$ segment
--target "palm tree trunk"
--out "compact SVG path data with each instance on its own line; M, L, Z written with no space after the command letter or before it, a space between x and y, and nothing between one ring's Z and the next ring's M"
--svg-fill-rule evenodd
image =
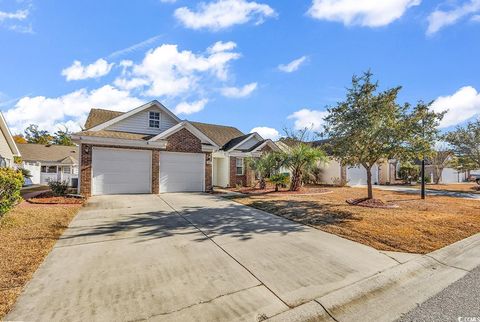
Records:
M301 171L297 170L295 170L292 175L292 181L290 187L290 191L297 191L300 189L302 176L301 173Z
M261 177L260 182L260 189L262 190L266 189L266 182L264 177Z

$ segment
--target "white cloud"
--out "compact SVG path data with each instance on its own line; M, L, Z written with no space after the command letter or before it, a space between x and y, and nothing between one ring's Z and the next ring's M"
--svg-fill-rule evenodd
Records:
M218 41L212 46L208 48L208 52L211 53L216 53L226 51L230 51L236 48L237 44L235 42L231 41L226 42Z
M435 112L440 112L448 110L441 123L440 127L445 128L459 124L476 116L480 116L480 94L476 89L471 86L466 86L461 88L456 92L449 96L441 96L435 100L431 107Z
M233 98L241 98L249 96L257 87L258 84L255 81L254 83L250 83L245 85L242 87L225 87L221 89L221 92L223 96Z
M165 3L176 3L177 0L160 0L160 2Z
M471 21L476 22L480 22L480 15L474 15L473 17L472 15Z
M2 22L8 20L17 20L21 21L26 19L27 18L29 14L29 10L18 10L15 12L8 12L0 11L0 22Z
M268 127L255 127L249 132L251 133L256 132L265 139L270 139L274 141L277 140L280 136L280 134L276 129Z
M73 63L70 67L63 69L61 74L66 77L66 81L77 80L81 80L91 78L96 78L107 75L111 69L114 64L112 63L109 64L106 60L101 58L89 65L83 66L81 62L77 60L73 62Z
M187 7L183 7L176 9L174 15L185 27L193 29L200 29L204 28L216 31L222 29L230 27L234 25L247 23L253 19L257 25L263 23L265 18L277 16L276 12L270 6L252 1L240 0L217 0L208 3L202 2L196 7L197 11L194 11Z
M29 23L27 19L30 15L30 11L28 8L23 10L19 10L12 12L0 11L0 27L4 27L9 30L21 33L33 33L33 29L31 23Z
M142 94L148 96L162 96L164 95L175 96L195 90L200 79L204 79L212 75L217 79L224 81L228 78L229 63L233 60L240 58L240 54L229 50L235 47L231 45L220 47L217 42L216 51L209 53L209 55L196 54L187 50L179 51L177 45L165 44L148 51L140 64L123 64L124 70L123 75L115 80L115 85L127 90L136 89L142 90Z
M203 110L208 101L207 99L202 99L200 100L189 103L190 102L182 102L178 104L174 110L175 114L183 114L187 115L195 113L200 111Z
M463 3L463 4L455 7L450 10L442 10L438 9L429 15L428 20L429 26L428 24L427 34L430 35L434 34L443 28L447 26L452 25L456 23L461 19L465 17L473 15L475 13L480 11L480 0L470 0ZM471 18L475 21L475 15Z
M120 90L108 85L102 87L91 91L85 89L81 89L59 97L48 98L44 96L24 97L17 101L14 107L6 111L4 114L13 132L19 133L30 124L38 124L40 128L55 131L59 124L67 124L70 130L78 129L78 123L83 126L87 114L93 107L124 111L129 110L144 103L144 101L134 97L130 96L129 92ZM76 123L76 127L72 125Z
M348 26L353 25L357 25L369 27L379 27L387 25L402 17L409 8L420 4L422 0L332 0L313 0L312 5L308 11L308 13L311 17L322 20L340 22Z
M289 73L293 72L299 69L299 67L307 60L307 56L303 56L299 58L294 60L287 64L280 64L278 67L279 70L284 72Z
M325 122L324 119L329 113L325 111L312 110L308 109L301 109L288 116L288 119L294 119L294 129L301 130L307 128L313 131L318 131L323 130L323 126Z

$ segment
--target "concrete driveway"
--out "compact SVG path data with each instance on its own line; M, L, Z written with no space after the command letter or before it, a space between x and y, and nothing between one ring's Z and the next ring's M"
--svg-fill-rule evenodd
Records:
M86 207L82 209L35 275L6 320L55 321L169 320L174 321L200 320L209 321L258 320L275 315L398 264L390 257L371 248L214 196L202 194L166 194L162 195L103 196L91 198Z

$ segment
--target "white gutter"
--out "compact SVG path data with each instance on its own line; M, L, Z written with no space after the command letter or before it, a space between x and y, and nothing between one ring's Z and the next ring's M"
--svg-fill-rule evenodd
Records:
M125 146L151 148L162 149L166 149L167 142L163 140L154 142L150 141L146 141L123 139L116 139L114 138L102 137L84 136L72 135L72 140L78 144L85 144L104 145Z

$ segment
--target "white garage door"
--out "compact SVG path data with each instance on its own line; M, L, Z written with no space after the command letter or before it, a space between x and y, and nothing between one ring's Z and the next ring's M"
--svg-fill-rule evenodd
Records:
M93 148L92 161L92 195L118 194L139 193L151 193L151 151L121 149L99 148Z
M447 184L450 183L457 183L463 181L461 180L461 176L455 169L449 168L444 168L444 170L442 172L441 179L441 183Z
M361 185L367 185L367 176L366 169L362 166L357 166L355 167L348 167L347 170L347 175L348 185L352 186ZM378 183L378 165L377 167L376 165L372 167L372 183L374 184Z
M205 162L205 158L204 154L194 153L184 153L164 152L160 152L160 192L177 192L200 191L204 191Z

